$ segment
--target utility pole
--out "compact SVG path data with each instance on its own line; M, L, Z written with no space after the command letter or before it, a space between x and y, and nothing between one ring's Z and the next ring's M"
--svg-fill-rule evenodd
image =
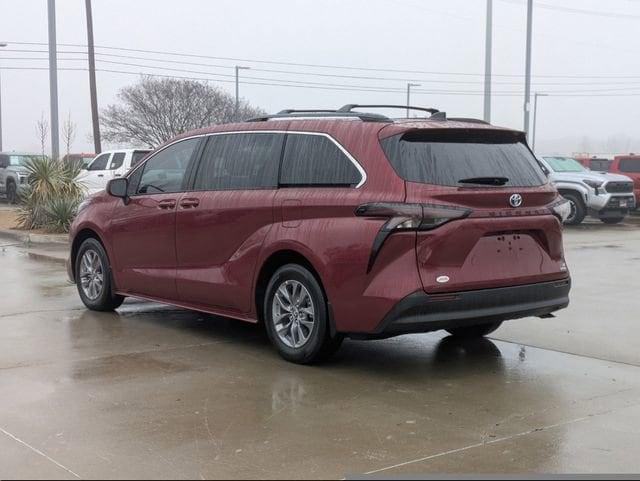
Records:
M95 65L95 52L94 45L93 24L91 0L85 0L87 25L88 47L89 72L90 90L90 94L94 145L95 153L97 154L101 153L101 142L97 96Z
M2 93L1 72L1 67L0 69L0 152L3 151L3 145L2 138L3 140L2 129ZM0 48L5 48L8 44L4 42L0 42Z
M235 104L234 117L234 121L239 121L240 100L239 93L239 70L249 70L251 67L239 66L235 65Z
M534 116L532 134L532 142L531 140L532 145L531 150L535 153L536 134L537 122L537 117L538 113L537 109L538 101L538 97L544 97L549 95L547 94L535 92L534 95L534 113L533 111Z
M407 104L407 110L406 115L408 119L410 116L410 111L409 107L411 106L410 99L411 86L412 87L417 87L421 86L421 84L411 83L407 83L407 101L406 106Z
M527 136L529 136L530 111L531 79L531 59L532 37L533 4L533 0L528 0L527 11L527 28L526 51L525 85L524 112L524 131Z
M487 123L491 121L491 102L492 80L492 28L493 0L487 0L486 23L485 57L485 67L484 112L484 119Z
M58 110L58 96L57 73L57 54L56 31L55 0L48 0L48 25L49 67L50 87L51 129L52 157L55 161L59 159L59 133Z

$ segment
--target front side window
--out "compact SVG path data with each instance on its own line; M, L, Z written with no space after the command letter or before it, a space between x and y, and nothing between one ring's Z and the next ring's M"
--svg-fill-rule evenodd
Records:
M358 169L345 153L329 138L323 135L293 134L287 134L285 150L280 177L280 185L285 186L335 186L340 187L357 185L362 181L362 176Z
M147 194L174 193L183 191L183 183L186 171L200 140L199 137L178 142L162 150L150 158L141 168L136 170L135 175L140 169L142 171L136 192L138 194ZM130 176L130 183L135 182L134 175Z
M383 149L397 173L407 181L436 185L462 187L472 187L476 185L485 185L488 180L495 179L499 181L499 186L508 186L527 187L543 185L546 181L544 173L534 156L520 138L511 132L492 131L454 130L441 131L416 131L387 138L382 141Z
M114 153L113 156L110 166L110 170L115 170L119 168L123 165L126 154L121 152L117 152L119 153Z
M197 173L194 188L196 190L230 190L276 188L277 184L278 168L284 140L284 134L270 133L243 133L241 134L223 134L210 136L204 149L200 166Z
M87 170L92 171L99 171L106 170L111 154L107 153L108 154L103 154L97 157L90 165Z
M574 159L566 157L544 157L544 158L551 168L556 172L583 172L587 170L584 166Z
M628 173L640 173L640 158L633 158L631 159L622 159L620 162L620 171Z

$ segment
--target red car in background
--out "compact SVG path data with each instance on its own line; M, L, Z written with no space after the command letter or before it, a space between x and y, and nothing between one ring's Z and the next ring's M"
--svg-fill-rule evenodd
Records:
M609 168L610 172L624 175L632 179L634 183L634 192L636 200L636 211L638 208L638 202L640 202L640 155L632 154L615 156Z
M562 222L570 213L568 202L560 197L527 145L524 133L469 119L449 119L438 110L413 108L433 114L425 119L392 119L379 114L357 112L357 108L390 107L349 105L334 111L288 111L242 123L221 125L183 135L154 151L123 177L111 180L106 190L85 200L72 227L69 270L84 304L92 310L114 310L129 295L265 325L271 341L285 360L307 364L334 353L345 336L356 339L379 338L444 329L457 336L483 336L497 329L503 321L531 316L545 317L569 304L570 278L563 254Z

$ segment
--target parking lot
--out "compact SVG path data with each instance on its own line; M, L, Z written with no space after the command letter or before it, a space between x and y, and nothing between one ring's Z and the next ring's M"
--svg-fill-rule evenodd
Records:
M640 300L636 290L640 283L640 223L636 219L615 227L593 222L566 231L565 247L574 282L571 306L552 319L528 319L509 322L485 341L457 342L438 333L367 342L348 341L331 362L313 368L289 364L279 358L257 327L180 309L130 300L114 315L85 311L73 286L67 284L63 265L33 257L7 240L0 239L0 288L0 478L222 478L341 477L366 473L382 475L477 472L638 472L637 446L640 442L640 356L638 352Z

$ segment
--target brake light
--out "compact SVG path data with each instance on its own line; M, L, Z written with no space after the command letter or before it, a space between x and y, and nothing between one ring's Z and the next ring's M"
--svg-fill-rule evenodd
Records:
M377 256L388 237L394 232L412 230L430 230L438 227L450 221L467 217L472 210L458 207L428 204L388 203L370 203L359 206L354 213L359 217L386 218L390 219L382 227L375 238L370 257L367 272L371 270Z

